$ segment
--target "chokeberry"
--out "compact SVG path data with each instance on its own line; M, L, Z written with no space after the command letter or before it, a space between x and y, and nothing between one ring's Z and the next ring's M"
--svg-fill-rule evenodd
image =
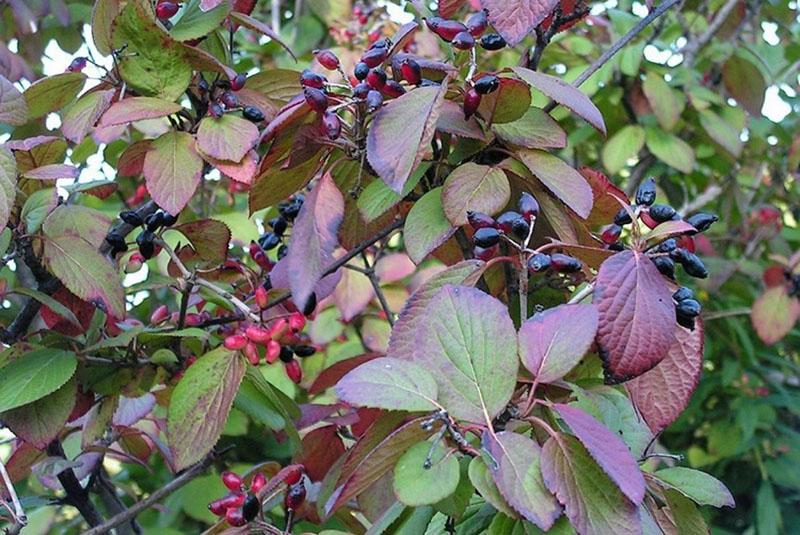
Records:
M706 213L701 212L693 215L687 218L686 222L692 225L699 232L704 232L709 229L714 222L718 221L719 217L714 214Z
M466 91L464 95L463 106L463 110L465 119L469 119L477 110L480 104L481 100L481 95L475 89L471 87Z
M73 59L67 69L68 72L80 72L86 67L87 61L87 57L78 57Z
M671 279L675 279L675 264L673 260L667 256L657 256L652 259L655 265L661 274Z
M277 259L279 260L285 257L288 252L288 246L284 244L283 244L278 248L277 255Z
M326 81L325 77L306 68L300 75L300 82L303 87L310 87L318 89L323 89Z
M482 228L489 227L495 227L497 223L491 216L482 212L471 211L467 211L467 220L471 227L475 230Z
M257 107L253 106L247 106L242 109L242 114L244 118L252 122L260 122L265 119L265 115L262 110Z
M218 119L225 113L222 107L219 102L213 101L215 102L210 103L208 108L208 112L211 117Z
M581 261L574 257L560 253L554 253L551 257L551 268L555 271L562 273L574 273L580 271L582 267Z
M499 88L500 82L499 78L494 75L484 75L476 80L474 83L474 87L476 91L482 95L488 94L493 92Z
M490 51L494 51L499 50L505 47L507 43L503 37L498 34L494 33L490 33L483 36L480 40L480 46L486 50Z
M353 96L358 99L364 100L372 89L372 88L367 82L362 82L358 84L353 88Z
M369 47L369 49L378 48L387 48L391 47L392 41L388 37L383 37L375 40Z
M295 345L292 349L295 355L299 357L303 358L311 356L316 353L316 347L309 345Z
M454 48L461 50L469 50L475 46L475 40L473 36L467 31L462 31L455 36L452 40L451 43Z
M660 204L653 204L649 209L649 214L652 219L659 223L665 222L673 219L676 214L676 210L672 207L668 205Z
M522 216L529 221L538 216L540 208L539 204L535 197L529 193L523 192L520 197L517 207Z
M486 29L488 25L488 19L486 10L480 10L470 16L467 20L466 25L471 35L476 38L480 37Z
M497 229L490 227L485 227L477 230L473 237L474 244L480 247L487 248L491 247L499 242L500 238L500 234Z
M693 331L695 328L695 317L690 317L679 315L676 309L676 320L678 324L682 326Z
M242 506L242 515L245 521L248 522L252 521L258 514L261 508L260 502L256 495L252 493L248 493Z
M221 103L228 109L234 108L238 106L238 97L233 92L229 91L225 91L219 98Z
M163 215L161 211L157 211L147 216L145 220L146 229L151 232L155 232L163 223Z
M527 262L527 266L528 270L534 273L537 273L545 271L550 268L551 262L551 257L544 253L536 253L529 258Z
M696 278L707 278L708 272L702 260L694 254L683 248L679 247L670 254L673 259L681 264L685 272L689 275Z
M364 80L370 71L370 67L364 62L360 62L355 65L353 73L356 79L360 81Z
M626 208L622 207L617 213L614 218L613 223L620 226L623 226L632 222L632 219L630 214Z
M177 221L177 217L165 211L162 211L161 224L162 226L167 227L174 225Z
M141 255L146 259L150 259L153 255L155 251L155 247L154 243L155 235L152 231L144 230L137 236L136 241Z
M684 287L679 287L673 294L673 298L676 302L680 302L689 299L693 299L694 295L691 289Z

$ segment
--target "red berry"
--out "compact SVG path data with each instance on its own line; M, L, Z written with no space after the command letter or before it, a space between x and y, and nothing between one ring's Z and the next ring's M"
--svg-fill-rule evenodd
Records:
M394 80L388 80L385 85L382 89L382 93L387 96L391 98L396 98L402 96L406 91L404 87L400 84Z
M319 89L323 89L326 81L325 77L306 68L300 75L300 82L302 86L307 87L311 87Z
M208 508L210 512L216 516L225 516L227 509L223 505L223 500L217 500L208 504Z
M263 310L267 307L269 303L268 292L263 286L259 286L255 291L254 299L256 304L259 308Z
M87 58L83 57L78 57L73 59L67 69L70 72L80 72L86 67L87 63Z
M237 474L233 472L229 471L224 471L221 475L222 483L230 490L236 492L240 491L242 484L242 478Z
M237 91L241 89L245 86L246 80L246 76L244 73L240 73L230 80L230 86L233 91Z
M660 223L654 219L647 211L643 211L639 213L640 219L645 225L651 229L654 229Z
M475 46L475 39L468 31L464 31L459 33L452 39L451 44L456 48L462 50L469 50Z
M421 68L418 62L411 58L406 58L402 60L400 68L402 77L409 83L415 85L419 85L422 80Z
M302 505L305 500L306 494L305 484L301 481L290 486L285 496L284 505L287 511L292 511L296 510Z
M246 525L247 521L245 519L241 508L232 508L227 510L225 517L226 521L230 526L235 527L240 527Z
M300 482L303 476L304 470L302 465L291 465L283 469L287 471L283 480L287 485L291 486L296 484Z
M289 316L288 321L289 328L291 331L296 333L302 331L306 323L305 316L298 312L294 312Z
M262 472L258 472L253 478L251 483L250 490L252 493L256 494L266 485L267 481L266 476Z
M476 13L475 13L468 18L466 25L470 33L474 38L478 38L486 29L488 25L488 19L486 10L482 10Z
M311 107L311 109L319 113L323 112L327 109L328 103L328 99L324 92L320 89L309 87L305 87L303 91L306 103Z
M271 337L272 340L279 341L289 329L288 321L284 318L280 318L270 327Z
M322 122L324 128L327 136L329 139L334 140L340 136L342 127L341 121L338 115L334 112L325 111L323 115Z
M485 248L477 246L474 247L473 252L474 257L480 260L487 261L496 256L499 251L499 246L497 244L491 247Z
M158 19L165 20L170 18L176 14L179 9L179 5L175 2L167 1L160 1L157 5L155 9L156 16Z
M609 245L615 243L619 240L621 233L622 227L612 224L605 227L601 235L601 238L603 242Z
M244 353L247 359L252 365L257 366L260 361L260 357L258 349L256 345L252 342L248 342L244 349Z
M459 34L463 32L468 34L468 29L463 23L453 20L440 19L437 23L435 28L432 28L432 31L445 41L450 42Z
M481 100L481 96L474 88L470 88L465 92L463 104L463 108L465 119L469 119L477 110L480 104Z
M339 58L331 50L327 49L319 50L314 52L316 60L325 68L329 70L335 70L339 67L340 63Z
M268 364L272 364L277 361L280 355L281 351L281 346L279 342L271 340L267 343L265 355L265 359Z
M298 361L293 359L289 362L285 363L285 370L286 374L294 383L299 384L302 380L302 369Z
M226 91L221 95L220 100L228 109L238 107L238 99L234 93L229 91Z
M156 325L166 320L170 315L167 305L161 305L155 309L151 315L150 320L150 325Z
M227 509L242 507L241 506L244 502L245 498L245 494L241 492L237 491L230 494L219 500L218 500L226 510Z
M383 99L382 95L379 91L375 90L370 90L367 95L366 99L367 107L367 112L372 112L380 108L383 103Z
M373 68L377 67L382 64L385 60L388 54L388 48L381 47L377 47L368 50L363 54L361 58L361 62L365 63L368 67Z
M496 227L497 225L496 221L490 216L482 212L468 211L467 214L467 220L471 227L475 230L477 230L481 228Z
M551 268L557 272L566 273L572 273L580 271L582 267L582 263L577 259L571 256L560 253L551 254Z
M246 337L251 341L263 345L268 343L271 339L272 334L270 330L264 328L256 325L251 325L247 327L245 333Z
M225 338L223 343L224 347L230 350L240 350L245 347L247 343L247 339L244 335L238 334L233 334L235 335L230 335Z
M387 80L387 76L385 72L381 69L373 69L367 74L366 81L368 85L377 90L381 90L385 85Z
M529 193L523 191L518 202L518 210L526 220L531 221L538 216L540 208L537 200Z

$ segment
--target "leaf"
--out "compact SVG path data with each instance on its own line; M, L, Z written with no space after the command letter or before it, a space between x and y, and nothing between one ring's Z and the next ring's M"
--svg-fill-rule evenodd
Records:
M200 38L207 35L216 29L220 27L230 11L230 3L226 1L221 3L213 9L205 11L201 10L199 0L193 0L186 5L181 17L170 30L170 34L173 39L180 41L186 41Z
M598 109L587 96L578 89L559 78L520 67L511 67L513 71L533 88L537 89L549 98L571 110L604 135L606 134L606 129L602 115Z
M531 93L529 85L515 78L500 77L500 88L493 92L483 96L477 113L486 120L487 124L499 124L512 122L521 119L530 108L531 104ZM463 110L459 109L463 118Z
M3 422L16 436L40 449L45 449L50 442L59 435L74 406L77 392L75 379L68 381L52 393L42 398L7 412L2 413Z
M226 224L220 221L212 219L202 219L181 224L171 229L181 232L191 242L193 247L199 256L204 260L213 263L222 264L227 258L229 245L231 238L231 230Z
M461 137L473 139L484 140L486 136L475 118L465 119L462 108L456 102L449 100L444 100L441 104L440 113L436 125L436 130L444 132Z
M434 250L443 244L455 233L456 229L447 219L442 204L442 196L443 188L439 187L428 192L414 204L406 219L403 234L407 252L410 258L417 264L421 262Z
M374 180L368 184L361 193L357 201L359 213L363 218L368 223L376 220L387 212L396 205L415 188L430 166L428 163L421 163L406 182L402 192L398 193L391 189L381 180Z
M753 116L760 117L765 98L766 82L763 75L758 67L748 60L734 53L725 63L722 68L723 83L727 90L739 104Z
M88 207L75 204L61 204L47 217L44 227L45 234L50 237L62 234L71 234L76 235L86 241L95 248L99 248L103 244L107 232L112 222L111 218L103 212Z
M447 218L453 226L461 226L467 224L467 211L483 212L492 215L496 214L508 204L510 197L510 185L504 172L499 168L468 162L453 170L445 181L441 194L442 207Z
M394 191L401 192L407 180L429 149L430 142L435 132L435 126L438 120L440 108L447 89L446 79L440 86L428 87L421 87L407 93L383 106L373 119L367 137L367 157L371 166L385 183Z
M439 393L439 402L455 419L488 425L494 417L505 409L516 383L518 365L515 329L504 304L489 295L471 287L446 285L441 289L426 307L426 318L418 332L417 344L420 348L412 355L406 356L429 371L437 382Z
M27 296L38 301L43 305L59 316L65 319L83 332L83 328L79 320L71 310L51 296L37 290L23 287L13 289L15 293Z
M800 316L800 300L790 296L786 287L782 285L770 288L757 298L753 304L751 312L751 321L758 335L766 344L771 345L776 343L789 333Z
M75 354L70 351L48 348L38 348L23 354L1 368L0 379L0 413L22 406L40 399L54 392L68 381L74 374L77 367L77 360Z
M25 171L22 175L25 178L38 180L76 179L79 174L79 169L73 165L65 164L50 164Z
M17 126L25 124L28 120L28 110L25 98L13 84L7 79L0 74L0 123L4 123Z
M234 407L246 414L256 422L276 431L284 428L286 424L285 420L282 416L280 410L273 403L259 388L250 378L250 375L245 375L240 385L234 401Z
M470 461L468 473L470 481L483 499L498 511L512 518L517 518L518 516L514 510L508 505L496 485L490 470L481 456L476 456Z
M186 369L185 373L175 388L170 399L167 420L167 435L170 448L174 455L175 470L182 470L201 460L215 445L224 427L235 396L246 370L246 363L238 353L219 347L198 358L196 362Z
M625 443L605 426L590 415L578 408L563 404L554 404L553 408L567 425L572 432L581 442L592 457L619 488L634 504L639 505L643 500L645 493L645 481L637 463Z
M79 144L92 129L100 117L108 108L116 92L114 88L89 92L83 95L76 101L66 107L62 115L61 130L65 137L74 143Z
M17 163L13 153L6 145L0 145L0 228L5 228L8 222L15 203L17 183Z
M340 380L335 388L339 399L355 406L372 407L390 410L417 411L432 411L441 408L436 401L438 393L436 382L427 370L410 361L384 357L368 361L351 371Z
M434 504L446 498L455 492L460 476L459 465L456 457L439 442L432 444L426 441L417 444L410 448L400 457L394 470L394 492L400 502L410 507L416 507ZM426 461L430 461L430 467L425 466Z
M363 312L375 296L375 291L369 278L363 273L348 269L344 269L334 292L334 302L336 306L341 313L341 321L346 322L350 321Z
M637 156L644 145L645 141L645 131L640 125L627 125L621 129L610 138L606 142L602 150L602 159L604 167L609 174L615 174L625 167L628 160Z
M561 159L545 151L529 149L521 149L516 152L523 163L551 192L582 218L586 219L591 212L593 201L592 189L584 177Z
M744 144L740 137L740 131L732 125L710 110L703 110L699 112L700 124L712 140L716 143L732 156L737 159L741 154Z
M113 49L112 40L112 26L113 22L120 10L120 0L95 0L94 6L92 11L91 26L90 24L93 39L95 46L103 56L110 56Z
M337 232L344 215L344 199L329 173L325 173L307 196L300 212L293 226L287 257L290 287L293 299L298 308L302 310L317 283L333 260L332 254L338 243Z
M670 467L656 471L654 475L662 482L673 488L700 505L710 505L716 507L735 507L735 501L730 492L722 482L710 475L700 471L684 467Z
M36 81L25 90L23 94L28 108L28 119L35 119L43 116L51 112L60 110L74 99L81 90L87 77L80 72L67 72L42 78Z
M563 304L536 314L521 325L518 336L520 356L523 364L534 376L539 383L549 383L559 380L571 370L582 359L593 343L598 325L598 313L594 305L572 304Z
M511 432L501 432L496 435L496 440L489 439L489 450L498 464L497 469L490 471L498 489L508 503L525 518L547 532L561 514L561 507L555 498L545 487L540 468L541 452L539 445L526 436Z
M784 524L782 516L781 507L775 495L773 486L768 480L762 482L756 495L756 532L760 535L779 535Z
M101 128L144 120L164 117L176 113L182 109L181 105L176 103L153 97L128 97L115 103L104 113L97 126Z
M648 72L642 84L642 89L661 126L666 130L672 130L676 125L680 118L682 107L673 90L659 73L652 72Z
M184 59L184 52L179 43L175 42L153 18L151 8L147 0L130 0L114 20L112 27L113 46L117 49L126 46L125 52L118 63L119 72L124 81L132 88L143 96L157 96L168 101L177 100L190 84L192 69Z
M566 147L567 141L566 133L550 115L539 108L530 107L521 118L511 122L493 125L492 130L498 137L509 143L523 147L535 149L562 148Z
M654 367L666 357L677 328L671 292L663 277L650 259L640 252L624 251L609 258L600 266L596 282L593 303L599 311L599 324L597 339L608 377L613 381L623 381L640 375Z
M200 182L203 166L203 161L196 151L194 138L186 132L170 131L153 140L144 158L143 170L148 190L159 206L171 214L176 215L183 209L194 194L196 189Z
M202 153L217 159L238 162L253 148L259 137L258 129L254 123L232 114L225 114L218 119L208 116L201 120L197 133L197 147Z
M577 438L559 433L553 437L549 438L542 449L541 469L545 484L564 506L566 515L577 532L583 534L592 534L639 535L641 530L637 507L631 503L595 462Z
M689 500L676 491L670 490L665 490L664 496L669 507L670 516L675 525L676 533L683 535L705 535L710 532L702 516L695 505Z
M488 11L489 20L494 28L506 41L511 47L519 43L552 12L558 4L558 0L518 0L511 2L504 0L481 0L482 7Z
M318 159L312 158L303 163L286 170L271 168L256 177L249 194L249 210L251 215L261 209L272 206L282 201L306 185L311 178L315 175L320 165Z
M635 458L641 458L651 443L653 434L637 410L626 391L610 386L603 385L587 390L575 389L577 401L571 404L589 413L624 441Z
M677 137L658 128L652 127L645 127L646 139L647 148L661 161L682 172L687 174L693 171L695 164L695 153L691 146Z
M248 185L252 184L257 173L259 154L254 150L250 150L240 162L232 162L223 160L219 160L206 156L206 161L218 169L224 175L240 183Z
M702 367L704 336L704 327L701 321L696 321L695 330L691 331L687 329L676 327L674 337L666 357L653 369L630 381L625 385L633 403L653 433L659 433L675 420L681 414L688 404L692 394L699 383Z
M644 236L645 241L652 245L670 237L677 236L689 233L697 233L696 229L690 224L683 220L672 220L661 223Z

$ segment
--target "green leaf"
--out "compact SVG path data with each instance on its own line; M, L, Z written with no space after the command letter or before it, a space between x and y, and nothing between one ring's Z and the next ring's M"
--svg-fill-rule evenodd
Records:
M768 481L763 481L756 495L756 526L758 535L777 535L782 532L783 521L780 504L776 498L772 484Z
M108 109L115 94L115 89L89 91L63 109L61 129L65 137L74 143L81 143L85 137L94 127L102 114Z
M482 97L478 113L488 124L500 124L513 122L521 118L531 107L531 92L528 84L515 78L500 78L500 87L495 91Z
M283 429L287 423L281 415L280 408L275 406L272 400L262 390L248 374L243 379L234 401L234 407L251 417L255 421L275 431Z
M43 449L59 434L67 420L74 406L77 392L76 382L73 378L60 387L54 392L42 398L2 414L2 420L15 436L38 448Z
M3 145L0 145L0 228L5 228L11 215L11 211L14 206L15 202L17 182L17 164L14 155L10 149ZM2 97L2 93L0 93L0 100Z
M787 287L782 285L769 288L754 301L751 311L751 321L759 337L764 343L771 345L776 343L789 333L800 317L800 300L789 296Z
M763 75L758 67L750 61L734 53L725 63L722 68L723 82L727 90L739 104L753 116L760 117L765 98L766 82Z
M320 164L318 158L311 158L307 161L285 170L277 165L269 168L255 179L249 194L249 210L251 214L257 211L277 204L306 185L315 174Z
M366 362L348 373L336 384L336 393L340 399L356 406L372 407L393 410L416 411L432 411L441 408L436 401L438 393L436 382L427 370L410 361L383 357Z
M703 518L694 503L676 491L670 490L665 490L664 496L668 505L671 516L677 530L676 532L681 535L707 535L709 530Z
M0 123L4 123L16 126L25 124L28 119L28 110L26 100L16 87L4 76L0 74Z
M735 502L730 492L723 483L712 476L703 472L684 467L670 467L655 472L655 476L668 485L700 505L711 505L715 507L720 507L724 506L735 507Z
M740 132L732 125L710 110L704 110L699 113L700 124L712 140L719 145L733 157L738 158L741 154L743 147L743 143L740 138Z
M210 116L201 119L197 134L197 148L204 154L217 159L239 162L245 155L257 142L259 135L258 129L254 123L232 114L225 114L218 119Z
M91 30L94 43L100 53L105 56L110 56L113 49L112 40L112 26L113 22L120 10L120 0L96 0L92 12L91 25Z
M442 192L442 203L444 212L448 220L455 226L461 226L467 224L467 211L483 212L492 215L496 214L508 204L511 192L508 179L503 171L499 168L468 162L453 170L445 181Z
M658 128L652 127L646 127L646 144L648 148L659 160L684 173L688 174L693 171L695 164L695 156L694 151L691 146L679 138Z
M174 455L175 470L181 470L201 460L215 445L224 427L235 396L246 370L246 363L238 353L220 347L200 357L193 365L188 368L176 387L171 396L167 419L167 435L170 448Z
M77 359L74 353L70 351L47 348L41 348L23 354L3 367L0 376L0 412L4 412L40 399L50 394L66 383L73 375L77 367Z
M644 145L645 141L645 131L640 125L627 125L614 134L605 144L602 151L602 160L608 174L615 174L625 167L627 160L636 156Z
M74 99L82 89L86 79L84 74L77 72L68 72L41 78L28 87L23 94L27 103L29 119L39 118L50 112L60 110Z
M515 512L507 503L499 491L492 477L491 471L487 466L483 458L479 457L473 457L470 463L468 472L470 480L475 488L485 500L488 503L500 512L512 518L517 518L518 516Z
M203 159L196 153L194 136L185 132L169 131L153 141L145 156L143 169L148 191L161 208L174 215L178 215L193 196L200 182L203 166Z
M497 136L506 142L526 148L542 149L553 148L566 148L567 140L566 133L550 115L539 108L530 107L522 117L512 122L500 124L493 124L492 129Z
M403 234L408 255L417 265L430 253L443 244L455 233L456 229L448 220L445 214L442 203L442 196L443 188L439 187L428 192L414 204L406 219Z
M186 4L180 18L175 24L170 31L170 35L176 40L181 41L186 41L202 37L210 33L214 30L220 27L230 11L230 4L227 2L222 2L213 9L206 11L200 9L201 0L192 0Z
M437 441L433 447L430 442L425 441L413 446L400 457L394 471L394 490L397 497L400 501L408 506L415 507L434 504L448 497L455 491L458 484L460 475L459 466L456 456ZM430 460L430 467L425 466L426 460Z
M176 113L182 109L181 105L176 103L153 97L129 97L113 103L103 115L98 124L100 128L129 123L142 120L161 118Z
M680 119L682 106L671 87L666 82L661 75L654 72L649 72L646 77L642 85L642 89L650 104L661 126L666 130L672 130Z
M73 234L83 239L95 248L99 248L103 244L107 232L112 222L111 218L107 214L95 209L75 204L62 204L50 213L43 224L43 230L47 236L54 236L62 234Z
M415 188L430 166L430 163L421 163L405 183L402 192L398 193L391 189L381 180L374 180L368 184L361 193L357 201L357 205L360 214L363 218L365 222L369 223L377 219L396 205Z

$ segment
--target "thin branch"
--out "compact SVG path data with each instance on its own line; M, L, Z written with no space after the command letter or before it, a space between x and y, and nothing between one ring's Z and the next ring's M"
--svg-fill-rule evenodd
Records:
M590 295L594 292L595 286L593 283L590 283L585 286L572 297L568 302L568 304L573 304L578 303Z
M10 477L7 471L4 463L0 460L0 472L4 485L10 496L14 509L13 513L14 519L14 523L16 527L16 532L19 532L23 527L27 525L27 517L22 506Z
M739 4L739 0L728 0L724 6L717 11L714 18L703 33L688 42L682 51L684 57L683 64L686 68L691 68L696 58L697 53L708 43L720 28L734 8Z
M378 300L386 316L387 320L392 328L394 325L394 318L385 296L380 286L380 282L377 277L374 269L374 265L370 266L366 253L362 251L361 255L364 263L367 267L364 274L368 277Z
M90 526L97 526L103 523L103 517L91 501L88 491L82 487L72 468L67 468L59 473L57 477L63 488L66 494L66 502L78 509L81 515ZM48 454L55 457L66 458L60 441L56 439L48 445L47 450Z

